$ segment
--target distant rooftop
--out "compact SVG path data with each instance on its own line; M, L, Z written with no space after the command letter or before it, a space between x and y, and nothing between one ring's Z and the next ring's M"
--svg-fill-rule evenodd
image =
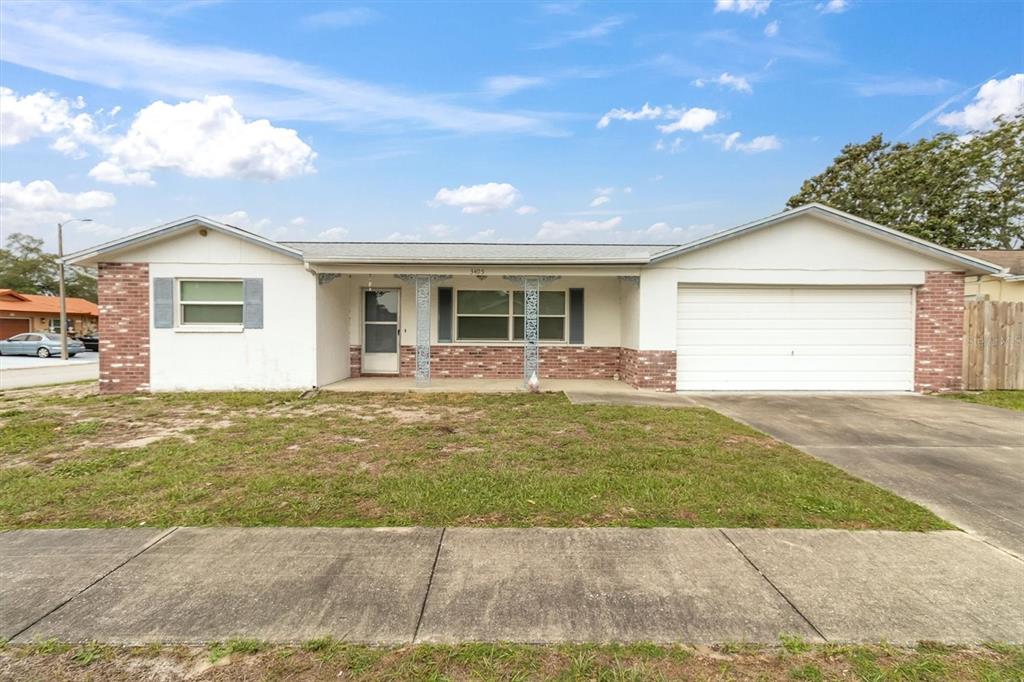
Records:
M993 250L979 249L977 250L961 250L960 253L972 257L981 259L1008 269L1010 274L1015 275L1024 275L1024 250L1020 249L1014 250Z
M302 252L306 261L313 262L405 263L419 261L434 263L500 263L504 264L567 263L594 264L608 263L645 264L656 254L677 247L675 245L629 244L543 244L414 242L307 242L285 241L282 245Z

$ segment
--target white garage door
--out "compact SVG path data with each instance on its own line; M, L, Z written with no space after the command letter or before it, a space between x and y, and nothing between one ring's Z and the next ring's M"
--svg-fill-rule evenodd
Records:
M913 298L911 289L776 287L679 287L677 311L677 389L682 390L721 390L910 391L913 387L913 354L914 332Z

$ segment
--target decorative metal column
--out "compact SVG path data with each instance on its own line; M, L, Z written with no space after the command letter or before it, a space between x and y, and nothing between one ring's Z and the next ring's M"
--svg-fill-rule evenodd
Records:
M531 378L539 369L539 297L540 289L545 285L560 278L556 276L505 276L504 280L522 286L524 295L524 356L523 377L524 385L528 384Z
M415 377L416 385L428 385L430 381L431 347L431 290L433 281L449 279L450 275L395 275L399 280L414 285L416 306L416 335L415 358L416 362Z

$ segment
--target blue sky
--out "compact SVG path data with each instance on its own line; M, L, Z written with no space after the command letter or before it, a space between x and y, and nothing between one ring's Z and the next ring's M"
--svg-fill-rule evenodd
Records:
M68 229L68 248L78 248L193 213L219 218L279 239L679 242L780 210L804 179L822 170L844 145L876 133L907 140L945 130L984 128L994 115L1020 104L1024 77L1024 3L704 0L684 3L257 3L201 2L3 4L0 85L3 89L0 216L5 234L18 230L51 238L54 220L86 214L97 222Z

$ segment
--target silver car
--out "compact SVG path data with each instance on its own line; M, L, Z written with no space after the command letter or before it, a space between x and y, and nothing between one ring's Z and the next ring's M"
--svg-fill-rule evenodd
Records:
M61 338L59 334L45 333L22 333L4 340L0 340L0 355L35 355L41 358L47 358L53 355L59 356L61 351ZM86 349L84 345L80 340L68 338L68 354L70 358Z

